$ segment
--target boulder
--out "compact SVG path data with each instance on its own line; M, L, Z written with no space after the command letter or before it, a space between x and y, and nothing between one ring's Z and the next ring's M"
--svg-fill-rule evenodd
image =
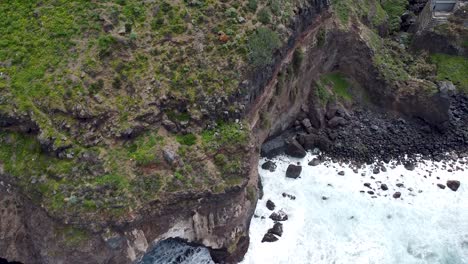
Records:
M303 147L308 150L312 150L316 148L320 149L321 151L325 151L329 150L331 143L331 141L327 138L323 136L319 136L314 134L310 134L306 135L301 135L301 142L303 142Z
M381 184L381 188L383 191L387 191L388 190L388 186L385 184Z
M273 211L275 209L275 205L274 202L273 202L270 200L268 200L266 204L266 206L269 210Z
M173 165L176 161L177 160L177 156L173 151L168 149L164 149L163 152L163 156L165 160L169 165Z
M263 243L264 242L274 242L278 240L278 236L277 238L274 234L270 233L266 233L263 238L261 242Z
M344 171L340 171L339 173L338 171L338 175L343 176L345 175L345 172Z
M278 223L275 223L273 227L272 228L268 230L268 233L276 235L281 237L283 232L283 225L284 224L276 222Z
M303 167L291 164L290 164L287 169L286 173L286 177L295 179L299 177L301 173Z
M304 148L294 139L291 139L286 141L285 151L286 155L288 155L292 157L301 158L305 157L306 156L306 152Z
M262 164L261 168L264 170L269 170L267 171L273 172L275 171L277 166L276 165L274 162L270 161L266 161L266 162Z
M276 213L277 212L273 212L269 217L271 219L275 221L284 221L288 220L288 215L281 210L280 211Z
M415 164L412 162L406 162L404 165L405 169L410 170L408 171L413 171L415 168Z
M447 187L453 191L457 191L460 186L460 181L454 180L448 180L446 184L447 184Z
M274 138L266 140L262 145L261 150L261 156L263 157L272 158L277 155L281 154L285 149L285 141L283 137L279 136Z
M328 121L328 126L331 128L336 128L341 126L345 126L348 123L346 119L342 117L334 116L336 117L334 117Z
M396 192L392 195L394 196L392 197L396 199L401 197L401 193L400 192Z
M313 160L308 163L308 165L313 166L317 166L321 163L320 160L321 159L315 158Z
M437 185L440 189L444 189L447 187L445 185L438 183Z

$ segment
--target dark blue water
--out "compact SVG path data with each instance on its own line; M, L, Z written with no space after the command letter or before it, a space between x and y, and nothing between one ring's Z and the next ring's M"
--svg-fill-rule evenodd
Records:
M142 259L138 264L214 264L209 253L208 249L201 247L196 247L188 245L181 241L174 239L167 239L156 244Z

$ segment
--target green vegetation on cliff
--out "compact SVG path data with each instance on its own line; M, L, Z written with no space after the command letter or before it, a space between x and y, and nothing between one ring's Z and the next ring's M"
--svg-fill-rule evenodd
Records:
M294 33L286 28L292 23L295 10L310 7L310 3L302 0L188 1L153 1L119 0L84 1L47 0L38 2L30 1L4 1L0 3L0 121L0 166L2 173L13 176L19 187L38 204L42 204L52 214L76 213L94 218L110 213L114 214L136 209L160 198L161 193L209 190L217 192L241 183L244 175L245 148L249 141L246 127L234 121L246 106L236 103L225 103L240 94L238 87L252 72L273 62L274 53Z
M431 59L437 66L437 79L441 81L448 80L454 83L457 88L465 92L468 92L468 60L466 57L458 56L454 56L443 54L431 54Z

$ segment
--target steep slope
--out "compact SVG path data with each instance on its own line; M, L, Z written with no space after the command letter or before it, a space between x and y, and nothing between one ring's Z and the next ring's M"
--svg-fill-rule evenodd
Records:
M449 117L447 100L434 82L426 79L427 62L416 59L395 41L381 38L396 30L393 22L388 28L388 20L396 20L393 5L402 6L398 0L382 6L376 0L333 1L330 6L327 0L204 1L149 1L141 4L137 1L43 1L39 3L1 3L0 10L7 15L0 19L3 38L0 42L0 176L3 198L0 220L0 250L7 258L33 263L77 262L128 263L141 257L152 242L171 237L177 237L208 246L217 262L234 262L243 257L248 245L248 228L258 196L258 152L265 139L290 127L298 117L309 117L315 129L323 128L327 103L336 101L346 105L363 104L409 118L416 117L442 130ZM341 84L352 83L352 92Z

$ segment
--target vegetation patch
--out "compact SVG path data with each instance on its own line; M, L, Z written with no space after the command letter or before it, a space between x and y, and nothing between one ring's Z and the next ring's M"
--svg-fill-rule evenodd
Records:
M248 43L249 57L250 61L253 66L258 67L264 66L272 63L273 59L273 52L280 47L280 40L277 33L266 27L261 27L254 32L250 37Z
M460 91L468 92L468 59L464 57L460 56L454 56L443 54L432 54L431 57L431 61L436 64L437 68L437 79L441 81L448 80L454 83Z
M333 92L339 97L346 100L352 100L352 97L349 91L350 87L350 83L348 82L343 74L339 73L331 73L321 76L321 80L324 84L329 85L333 88Z
M396 31L400 29L400 25L401 21L400 17L403 15L406 10L408 5L408 1L406 0L385 0L381 2L383 8L388 15L389 19L389 26L391 31Z

